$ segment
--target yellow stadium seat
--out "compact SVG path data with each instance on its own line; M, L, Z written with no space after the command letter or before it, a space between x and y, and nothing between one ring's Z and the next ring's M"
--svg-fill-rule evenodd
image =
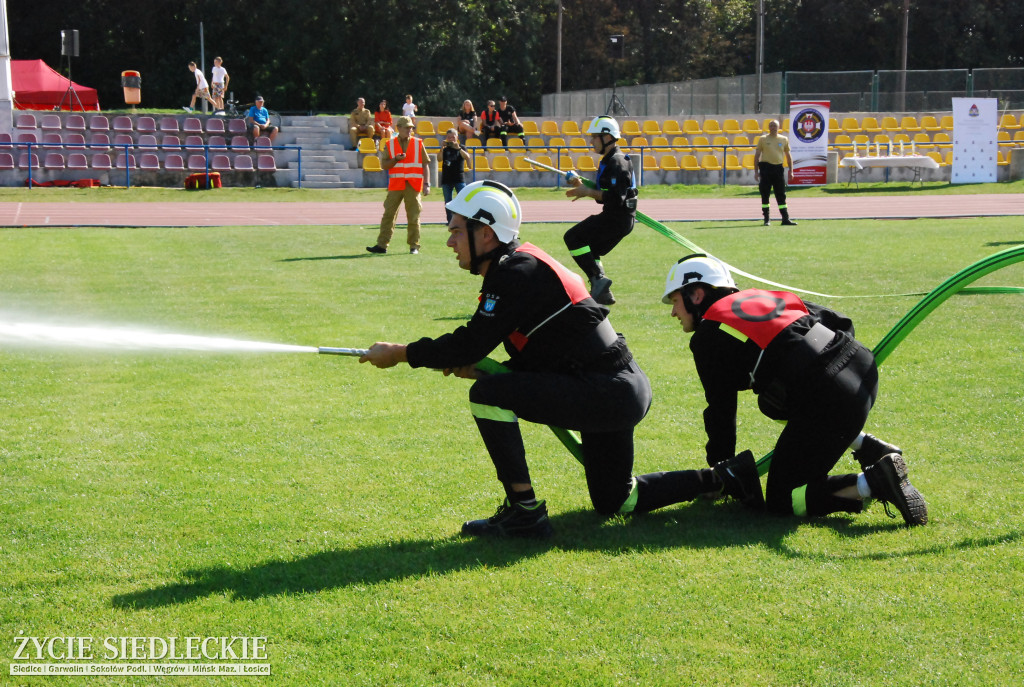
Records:
M1005 154L1003 150L998 150L997 155L997 166L1006 166L1010 164L1010 151L1005 151Z
M656 159L654 155L647 154L643 156L643 169L646 171L658 171L660 168Z
M717 119L706 119L703 124L702 128L704 133L710 136L721 135L723 131L721 126Z
M950 135L943 131L934 134L933 139L933 143L939 147L951 147L952 143Z
M915 133L921 130L921 128L915 116L903 116L900 122L900 127L902 131L910 133Z
M624 120L621 124L620 130L623 137L629 138L642 135L642 131L638 123L634 120Z
M940 125L942 129L949 131L953 130L954 121L952 115L945 115L940 118Z
M643 122L642 129L642 133L646 136L651 137L661 135L661 128L657 121L648 119Z
M540 136L541 133L535 120L520 119L523 126L525 136Z
M844 132L838 119L834 117L829 117L829 133L836 134Z
M480 147L482 146L481 140L477 137L471 137L466 139L465 145L467 148Z
M853 134L860 133L862 130L860 125L857 119L852 117L847 117L842 120L842 130L849 134Z
M547 137L558 136L560 132L558 124L551 120L545 120L541 123L540 134Z
M726 160L725 169L728 171L739 171L744 170L736 154L726 154Z
M514 171L507 156L503 155L496 155L493 161L492 168L494 172L510 172Z
M700 171L701 168L695 155L689 154L685 154L680 157L680 166L683 171Z
M750 147L752 144L747 135L743 134L734 136L732 143L733 147L742 148Z
M527 172L535 171L537 168L533 167L530 163L526 162L526 156L519 155L513 158L512 164L514 171Z
M574 137L569 140L568 144L570 148L589 148L591 147L589 143L585 138L581 137Z
M360 138L357 145L359 153L374 155L377 153L377 142L372 138L367 137L365 138Z
M900 128L898 120L892 116L884 116L881 122L881 125L884 130L888 132L898 132Z
M440 120L437 125L437 130L439 133L439 135L445 135L449 129L456 128L454 121L448 120Z
M1014 145L1009 132L1004 130L999 130L997 133L997 137L998 145L1004 147L1009 147Z
M878 133L883 131L883 129L879 124L877 120L874 116L864 116L861 121L861 128L864 133Z
M379 172L383 171L379 158L373 155L369 155L364 157L362 162L363 170L367 172Z
M901 142L905 145L909 145L911 139L909 134L900 132L901 133L896 133L893 137L893 144L898 147Z
M577 163L578 170L584 172L596 172L598 169L592 155L587 154L579 156Z
M651 145L654 147L669 147L668 139L664 136L654 136L651 140Z
M567 120L562 123L561 132L565 137L582 136L582 132L576 121L572 120Z
M643 136L636 136L630 141L629 147L633 149L638 149L642 147L649 147L650 144L647 138Z
M507 140L508 140L508 148L523 148L525 145L523 138L519 136L509 136Z
M743 156L741 164L744 169L751 170L755 169L754 160L755 157L753 153L748 153Z
M490 137L486 139L486 147L502 147L502 142L500 138L494 137Z
M538 136L528 138L526 145L530 153L546 152L547 146L543 139Z
M923 146L926 147L932 147L932 142L928 133L922 131L922 132L915 133L912 140L915 145L919 148Z
M941 167L946 166L946 164L943 158L941 153L937 151L931 151L927 153L927 156L931 158Z
M416 129L416 134L418 137L433 136L437 135L432 122L424 119L417 120Z
M695 154L710 153L710 143L707 137L703 136L696 136L691 139L691 142L694 147L691 151Z
M549 155L538 155L532 158L535 161L548 166L554 166L554 165Z
M1012 113L1004 113L1001 117L999 123L999 129L1014 130L1020 129L1022 125L1016 119Z
M749 135L754 136L760 136L763 132L761 124L756 119L748 118L743 121L743 131Z
M667 171L681 171L681 168L676 157L670 154L665 154L660 157L659 165L662 170Z
M833 144L836 149L842 151L848 151L852 149L852 138L847 134L838 134L835 138L834 144Z
M942 128L934 116L928 115L922 117L921 124L922 129L929 132L934 132L941 131Z
M557 148L563 148L567 146L567 144L564 138L560 136L549 137L547 144L548 148L553 151Z
M722 125L723 132L728 135L733 136L744 133L740 124L737 119L725 119Z
M566 171L575 170L575 165L571 155L567 154L563 154L559 156L559 162L558 166L560 170Z
M1015 132L1013 136L1013 139L1017 147L1024 147L1024 128ZM935 141L936 143L939 136L943 134L936 134Z
M728 137L724 135L714 136L710 144L716 147L723 146L730 146L730 141Z
M686 119L683 123L683 133L688 136L699 135L703 133L703 131L699 122L693 119Z
M662 128L663 132L666 137L681 135L683 133L678 121L674 119L669 119L664 121Z
M479 154L474 157L473 166L474 170L480 172L487 172L491 171L490 165L486 156L482 154Z
M721 162L717 156L711 154L702 156L700 163L702 169L710 171L721 171L723 168Z
M688 138L684 136L677 136L673 138L671 144L675 150L681 152L685 152L689 150L690 146Z

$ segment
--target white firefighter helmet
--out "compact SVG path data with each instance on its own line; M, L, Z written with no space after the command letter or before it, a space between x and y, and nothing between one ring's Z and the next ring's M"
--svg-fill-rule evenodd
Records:
M662 301L667 304L671 303L670 298L671 294L689 284L702 284L712 287L736 288L736 285L727 267L719 260L705 254L693 254L680 259L669 271Z
M508 243L518 237L522 217L520 203L510 188L498 182L489 179L468 184L445 206L452 212L491 226L498 240L503 243Z
M621 137L621 130L617 121L612 117L605 115L594 117L594 119L589 124L585 133L589 135L608 134L612 136L617 140Z

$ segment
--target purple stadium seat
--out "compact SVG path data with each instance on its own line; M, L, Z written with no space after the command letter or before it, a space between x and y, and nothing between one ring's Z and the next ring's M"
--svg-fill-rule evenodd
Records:
M44 167L47 169L58 169L63 170L65 167L65 156L59 153L54 153L47 153L44 159Z
M88 169L88 163L86 155L82 153L72 153L68 155L67 165L67 169L72 170L79 170Z
M165 159L164 166L166 170L175 171L185 171L184 161L181 155L175 154L168 154Z

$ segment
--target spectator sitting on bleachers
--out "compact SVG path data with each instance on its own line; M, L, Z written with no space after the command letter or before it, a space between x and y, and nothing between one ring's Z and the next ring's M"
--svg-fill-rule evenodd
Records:
M503 127L501 119L496 109L495 101L488 100L486 106L480 113L480 136L486 148L488 138L500 138L501 132Z
M465 143L467 138L475 137L477 134L476 130L477 116L471 101L467 99L464 102L461 109L458 114L458 123L457 123L460 142Z

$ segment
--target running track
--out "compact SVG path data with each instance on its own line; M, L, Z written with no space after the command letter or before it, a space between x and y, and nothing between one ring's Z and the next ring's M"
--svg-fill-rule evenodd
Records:
M380 221L384 191L379 202L259 202L103 203L81 202L0 202L0 227L86 226L137 227L347 225L376 225ZM997 216L1024 215L1024 194L936 195L873 197L865 194L830 198L791 198L788 205L795 220ZM759 221L760 203L756 197L741 199L683 199L641 199L640 210L658 221ZM572 202L564 201L523 201L523 221L576 222L598 210L593 201ZM443 223L443 206L436 202L425 203L422 220L426 223ZM404 220L404 210L400 210L399 220ZM773 218L777 215L773 202Z

